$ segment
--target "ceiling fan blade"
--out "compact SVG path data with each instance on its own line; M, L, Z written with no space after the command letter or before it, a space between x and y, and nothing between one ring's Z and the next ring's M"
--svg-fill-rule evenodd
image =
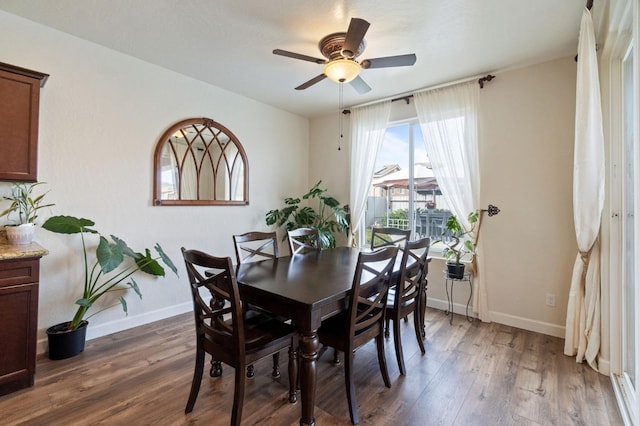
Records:
M355 79L350 82L350 84L359 94L363 94L368 92L371 91L371 87L359 76L358 75Z
M305 55L292 52L279 49L273 50L273 54L289 57L294 59L298 59L316 63L319 64L325 64L326 60Z
M361 66L366 69L371 68L381 68L390 67L409 66L414 65L416 61L416 54L405 54L407 55L402 55L369 59L361 61Z
M348 29L345 38L341 53L344 58L353 58L363 40L366 33L371 23L359 18L352 18Z
M303 90L321 81L326 78L326 74L321 74L304 83L295 88L295 90Z

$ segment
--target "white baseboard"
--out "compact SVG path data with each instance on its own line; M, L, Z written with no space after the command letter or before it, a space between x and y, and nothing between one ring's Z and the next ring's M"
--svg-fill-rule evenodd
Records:
M126 316L125 318L97 325L91 325L87 330L86 340L90 340L110 334L128 329L160 320L184 313L189 312L193 310L193 305L191 301L184 303L134 316ZM38 340L37 345L37 353L41 354L46 352L48 343L46 336Z
M427 306L433 308L438 309L443 311L447 311L449 309L447 301L438 299L431 298L427 297ZM456 314L465 315L467 308L466 304L453 303L453 312ZM471 304L469 307L468 316L471 318L477 318L473 310Z
M491 310L490 315L491 320L498 323L514 327L536 332L556 337L565 338L565 327L554 324L544 322L520 317L508 314L492 311Z
M564 338L565 334L565 327L539 321L493 311L490 311L490 317L493 322L540 333L556 337ZM427 306L445 311L448 310L448 301L427 297ZM465 315L466 309L466 304L453 303L453 312L461 315ZM472 311L472 305L469 308L469 317L477 317Z

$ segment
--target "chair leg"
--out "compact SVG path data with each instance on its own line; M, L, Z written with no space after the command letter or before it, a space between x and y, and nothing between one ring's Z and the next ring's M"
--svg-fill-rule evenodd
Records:
M279 360L280 352L277 352L272 355L273 360L273 364L272 377L276 378L280 377L279 364Z
M390 389L391 385L390 378L388 372L385 355L384 348L384 339L381 333L376 338L379 365L383 378L386 387Z
M334 354L333 361L334 365L339 365L340 363L339 355L339 351L335 348L334 349Z
M211 361L210 377L220 377L222 374L222 363L219 361L217 361L212 358Z
M414 311L414 327L416 335L416 336L422 355L425 355L426 352L424 344L423 329L422 329L420 317L421 317L419 310L415 310L417 311Z
M394 343L396 355L397 360L401 376L402 375L406 375L406 370L404 362L401 340L400 322L401 318L395 318L393 322L394 332Z
M426 308L427 298L426 293L426 289L421 292L420 296L419 305L419 317L421 332L423 338L426 338L426 332L424 322L425 324Z
M246 375L247 378L253 378L255 375L255 371L254 366L255 365L251 364L247 366L247 370Z
M297 394L296 394L298 383L298 354L293 339L291 345L289 349L289 362L288 366L289 384L289 402L294 404L297 400Z
M385 320L385 330L384 334L387 339L390 335L390 330L389 323L390 325L390 320L391 319L387 318Z
M196 400L198 395L201 383L204 370L205 354L203 349L198 348L196 354L196 360L194 369L194 373L190 392L187 404L185 408L185 414L192 412Z
M243 369L240 367L235 369L235 381L234 398L232 414L231 425L235 426L239 426L241 423L242 414L244 398L245 384L245 379L243 373Z
M353 380L353 360L354 356L353 351L348 349L344 354L345 376L345 383L348 403L351 421L354 425L359 423L355 390L355 386Z

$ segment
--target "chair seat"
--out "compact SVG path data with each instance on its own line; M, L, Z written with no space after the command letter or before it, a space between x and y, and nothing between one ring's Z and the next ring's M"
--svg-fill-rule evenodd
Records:
M345 326L345 322L349 321L349 312L343 312L322 322L322 325L318 331L318 335L322 343L326 346L332 347L338 350L344 351L346 346L345 343L348 342L348 330ZM362 332L356 332L353 340L354 348L370 340L383 329L382 322L379 327L375 326L372 328L366 329Z
M292 333L296 333L296 328L289 324L285 323L274 317L263 313L252 311L246 313L244 325L245 327L245 341L247 354L251 353L268 343L276 344L281 342L286 343L290 341Z

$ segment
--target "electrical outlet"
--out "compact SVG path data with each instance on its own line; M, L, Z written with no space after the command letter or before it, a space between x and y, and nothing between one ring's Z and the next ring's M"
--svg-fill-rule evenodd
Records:
M549 293L547 293L546 296L546 305L551 307L555 307L556 305L556 298L555 294Z

